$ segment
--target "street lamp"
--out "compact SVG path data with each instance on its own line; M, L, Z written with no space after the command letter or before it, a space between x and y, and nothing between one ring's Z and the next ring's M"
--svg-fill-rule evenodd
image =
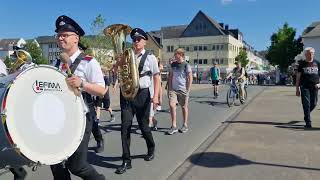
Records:
M199 57L199 53L197 50L197 62L196 66L197 72L197 80L198 84L200 84L199 73L199 60L198 55Z

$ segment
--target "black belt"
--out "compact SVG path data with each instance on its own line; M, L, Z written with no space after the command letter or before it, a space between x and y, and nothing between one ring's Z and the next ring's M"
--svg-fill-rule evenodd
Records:
M139 76L140 78L146 76L152 76L152 72L151 71L147 71L141 74L139 74Z

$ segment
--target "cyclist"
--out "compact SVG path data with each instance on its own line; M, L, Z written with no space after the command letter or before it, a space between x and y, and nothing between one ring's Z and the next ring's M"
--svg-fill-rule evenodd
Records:
M245 70L242 66L241 68L241 62L237 62L239 61L235 62L236 67L227 75L226 79L229 79L232 75L236 81L237 79L238 85L239 83L240 95L240 100L244 100L244 96L245 90L244 90L246 79L245 74Z

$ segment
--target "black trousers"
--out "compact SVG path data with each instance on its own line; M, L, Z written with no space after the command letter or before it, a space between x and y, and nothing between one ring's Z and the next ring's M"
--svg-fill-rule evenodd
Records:
M123 155L122 154L123 161L131 161L130 146L131 137L130 133L133 119L134 115L136 115L137 121L143 137L147 143L148 153L153 153L155 148L155 144L153 138L150 127L148 125L150 110L151 103L150 102L150 96L149 89L147 88L145 89L140 89L133 101L129 101L124 98L120 92L121 119L121 135Z
M97 172L87 161L88 142L89 142L90 137L92 129L92 124L94 120L95 113L94 106L90 107L89 106L90 112L86 114L86 127L84 136L80 145L76 151L72 155L65 163L66 164L61 163L56 165L52 165L51 168L54 178L54 180L71 180L70 174L69 171L73 174L77 176L82 178L84 180L104 180L104 178L100 175Z
M9 169L11 170L10 171L14 174L14 180L25 180L25 178L27 174L27 173L23 167L13 167Z
M96 113L95 111L95 115L92 126L92 133L94 137L97 142L100 141L104 140L103 139L102 134L97 121Z
M301 98L304 114L304 120L306 123L307 124L311 124L311 119L310 114L316 106L317 105L318 97L318 89L316 88L307 88L302 86L300 87L301 91Z

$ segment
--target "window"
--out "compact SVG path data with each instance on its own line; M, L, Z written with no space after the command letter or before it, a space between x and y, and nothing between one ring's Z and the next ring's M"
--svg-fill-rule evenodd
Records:
M202 59L199 59L199 64L203 64L203 63Z
M197 51L198 50L198 46L194 46L194 51Z
M216 46L214 44L212 47L212 50L215 50L216 48Z
M220 45L220 50L224 50L224 45Z
M203 48L204 51L207 51L208 48L207 45L204 45Z
M216 50L219 50L219 47L221 46L217 45L216 48Z
M196 59L194 59L194 64L198 64L198 60Z
M189 51L190 50L188 45L186 48L186 51Z
M220 59L220 63L218 64L224 64L224 60L222 59Z
M202 46L199 46L199 51L202 51Z
M174 46L167 46L167 52L173 52L174 50Z
M203 64L208 64L207 59L204 59L203 62Z

